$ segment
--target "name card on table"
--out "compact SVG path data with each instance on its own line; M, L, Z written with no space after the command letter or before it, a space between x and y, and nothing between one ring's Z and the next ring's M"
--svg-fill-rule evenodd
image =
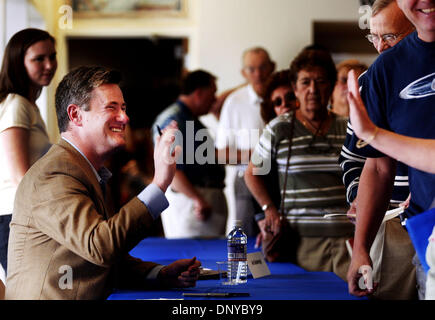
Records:
M255 252L253 253L248 253L247 256L247 261L249 269L252 274L254 279L264 277L270 275L271 273L267 265L263 255L262 252Z

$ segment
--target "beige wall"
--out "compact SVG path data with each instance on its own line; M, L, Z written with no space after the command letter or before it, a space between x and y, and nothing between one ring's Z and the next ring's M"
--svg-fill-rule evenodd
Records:
M199 4L198 45L198 66L214 72L219 78L218 91L222 91L243 81L240 72L242 51L249 47L260 45L265 47L277 63L277 69L287 68L291 60L299 51L303 47L311 43L312 37L312 20L358 21L359 0L201 0Z
M68 0L28 0L40 13L43 17L47 27L46 28L56 39L56 45L58 61L58 69L54 78L48 90L48 94L52 100L47 104L52 107L46 108L46 114L43 114L44 119L47 119L47 128L51 141L56 142L59 137L56 116L54 108L54 100L55 88L59 82L68 71L68 51L66 37L83 36L100 37L149 36L177 36L189 39L189 46L190 55L188 68L191 60L198 61L197 53L200 51L197 48L197 31L199 27L197 20L197 3L201 0L185 0L187 4L187 14L180 18L176 18L156 16L148 16L145 18L133 18L135 19L121 17L113 18L99 18L79 19L73 15L72 20L72 27L61 27L64 15L62 11L58 12L62 5L68 4Z

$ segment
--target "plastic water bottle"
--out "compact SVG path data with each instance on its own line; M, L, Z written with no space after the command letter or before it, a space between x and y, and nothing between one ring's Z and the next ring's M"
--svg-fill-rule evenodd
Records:
M240 220L236 220L234 223L234 227L229 233L227 238L228 260L228 281L232 284L247 283L247 238L246 234L242 231L241 224L242 224Z

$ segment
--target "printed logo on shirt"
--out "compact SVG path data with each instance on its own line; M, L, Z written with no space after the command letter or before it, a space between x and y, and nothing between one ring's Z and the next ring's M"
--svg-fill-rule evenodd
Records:
M427 97L435 94L435 73L432 73L411 83L400 92L400 98L407 100L410 99L418 99Z

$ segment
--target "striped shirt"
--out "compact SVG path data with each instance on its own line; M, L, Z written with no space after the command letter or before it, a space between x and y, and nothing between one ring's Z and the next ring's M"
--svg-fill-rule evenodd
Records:
M347 136L340 155L339 160L340 165L343 171L343 182L346 188L346 197L348 202L352 203L356 197L361 174L365 162L367 158L359 154L355 153L355 150L351 151L349 147L353 133L353 129L349 121L347 128ZM390 201L390 205L397 206L402 202L406 200L409 194L408 167L404 164L398 161L397 166L392 197Z
M324 225L339 224L350 227L346 217L333 219L326 219L322 216L327 213L339 212L345 213L347 209L345 190L342 180L342 174L338 159L346 134L346 120L334 117L326 136L315 136L296 119L294 128L285 197L285 210L288 220L301 224ZM291 127L291 115L287 113L272 120L265 128L252 156L252 162L258 167L268 161L275 164L278 171L280 189L283 190L289 145L289 138Z

